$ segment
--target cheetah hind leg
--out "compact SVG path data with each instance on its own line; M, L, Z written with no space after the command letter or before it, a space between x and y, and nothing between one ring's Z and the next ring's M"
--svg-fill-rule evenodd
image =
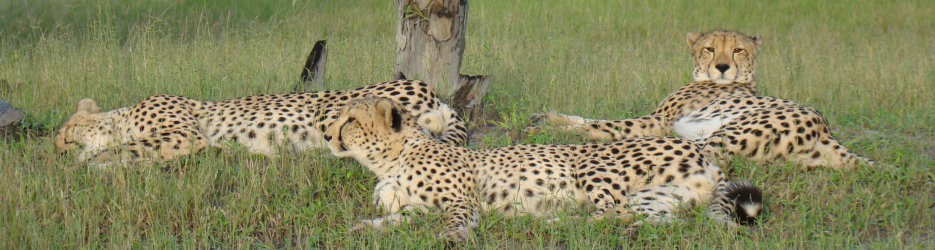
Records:
M684 204L694 205L704 200L697 192L688 186L675 184L668 184L642 189L627 197L631 210L637 214L641 214L646 216L645 222L653 224L665 223L669 223L675 220L674 214L678 208ZM635 223L640 225L640 222Z
M561 131L566 132L584 135L593 140L619 140L630 138L652 136L663 136L667 135L671 129L667 122L666 118L662 116L653 115L621 120L598 120L588 119L576 116L562 114L554 112L533 115L531 119L539 124L549 125ZM526 131L532 133L541 130L539 126L529 126Z
M607 183L600 184L594 184L596 188L592 191L587 193L588 199L594 202L595 210L589 214L587 220L590 221L602 220L608 218L620 219L628 224L632 222L633 218L633 214L630 210L629 204L627 198L618 199L611 195L613 193L611 184Z
M593 122L594 120L584 118L577 116L563 114L552 111L549 112L533 114L530 118L530 120L536 123L541 124L553 126L576 126L585 124L589 122Z
M850 152L834 138L828 136L816 142L813 150L796 154L792 160L802 165L805 170L823 166L844 170L852 170L862 165L873 167L884 167L888 166Z
M584 118L577 116L567 115L551 111L550 112L533 114L529 120L538 125L528 126L525 130L527 133L536 133L543 130L543 126L552 128L563 132L578 133L582 133L586 132L584 126L587 122L592 122L593 120Z
M830 131L826 124L821 121L820 114L814 114L814 118L810 120L803 118L788 121L795 127L786 128L782 133L759 129L746 124L768 124L775 121L771 116L777 113L758 112L748 114L723 126L712 133L709 137L696 140L696 143L701 142L709 159L719 162L719 166L726 166L733 156L744 156L755 162L764 164L776 159L781 159L789 161L801 166L804 171L820 167L829 167L834 169L851 170L861 165L876 166L880 164L850 152L830 135Z

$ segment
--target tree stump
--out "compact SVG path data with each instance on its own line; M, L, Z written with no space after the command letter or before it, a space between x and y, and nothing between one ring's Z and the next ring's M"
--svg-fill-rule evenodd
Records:
M306 61L301 73L301 81L295 85L294 90L296 92L308 92L317 89L319 90L324 89L325 85L324 80L325 70L327 55L326 40L318 40L315 44Z
M466 0L397 0L398 6L399 29L397 33L397 46L396 73L398 78L420 79L428 83L457 111L463 116L468 117L481 107L480 102L488 89L489 79L485 76L468 76L460 74L461 61L465 45L465 38L468 8Z

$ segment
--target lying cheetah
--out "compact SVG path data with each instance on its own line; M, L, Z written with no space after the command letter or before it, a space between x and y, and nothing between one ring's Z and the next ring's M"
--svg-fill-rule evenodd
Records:
M675 138L636 138L601 144L565 145L520 145L487 150L475 150L439 142L421 133L408 114L390 100L375 97L356 100L349 104L323 136L335 157L352 157L376 174L379 179L373 195L376 204L391 214L385 217L362 221L358 226L379 229L391 224L407 221L413 211L440 209L446 221L446 238L453 241L465 240L478 223L480 210L492 210L508 216L515 215L554 216L557 210L577 204L592 204L595 208L589 219L600 219L605 217L630 218L634 213L647 216L642 222L659 223L673 220L677 207L711 203L707 214L717 221L731 225L754 223L762 207L762 196L759 189L746 182L727 182L719 167L707 161L700 148L687 140Z
M641 136L663 136L673 132L683 138L700 141L711 146L714 154L720 155L719 160L724 165L733 155L745 156L757 163L767 163L777 159L787 159L808 169L820 166L826 166L838 169L849 169L861 164L874 164L874 162L849 152L831 135L828 122L818 110L787 100L757 95L755 85L755 56L762 39L757 36L748 36L732 31L714 31L704 34L688 33L687 38L694 59L693 82L681 88L666 98L650 116L621 120L594 120L552 112L533 116L533 120L539 120L546 124L558 125L560 129L586 134L593 139L609 139L616 140Z
M209 146L220 146L226 141L236 142L244 146L249 152L266 155L275 155L280 148L289 148L298 151L325 146L321 136L326 127L333 122L341 108L348 102L366 95L374 95L388 98L399 103L403 110L418 118L420 127L436 136L441 141L454 144L462 144L466 139L466 130L462 121L447 105L441 102L428 84L420 81L393 81L375 84L348 91L326 91L318 92L252 96L216 102L201 101L181 96L159 95L146 98L137 105L104 112L90 99L80 100L76 113L59 129L55 139L56 152L63 153L75 149L79 150L78 160L104 165L117 161L162 161L197 152Z

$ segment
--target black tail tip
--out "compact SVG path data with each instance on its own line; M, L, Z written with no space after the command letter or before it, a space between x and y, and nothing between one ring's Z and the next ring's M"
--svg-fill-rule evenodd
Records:
M745 225L755 225L758 217L762 215L765 209L763 202L763 195L761 190L748 181L739 181L733 182L727 187L727 192L726 197L733 201L734 207L734 216L738 223Z

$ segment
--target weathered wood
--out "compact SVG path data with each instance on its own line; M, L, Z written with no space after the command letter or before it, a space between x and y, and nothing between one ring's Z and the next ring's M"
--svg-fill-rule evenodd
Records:
M324 78L327 59L327 53L326 40L321 40L316 42L306 61L301 73L301 82L297 83L294 88L294 92L304 92L324 89L325 85Z
M397 0L398 8L399 28L397 34L397 43L396 74L397 78L419 79L431 84L436 90L452 107L461 112L466 112L481 105L476 105L486 92L489 81L486 77L480 76L465 77L460 74L460 70L465 43L465 38L468 8L466 0Z
M475 114L480 111L481 98L485 95L489 87L489 82L490 80L488 76L475 76L459 75L459 89L452 94L450 105L460 114L466 118L475 118Z

